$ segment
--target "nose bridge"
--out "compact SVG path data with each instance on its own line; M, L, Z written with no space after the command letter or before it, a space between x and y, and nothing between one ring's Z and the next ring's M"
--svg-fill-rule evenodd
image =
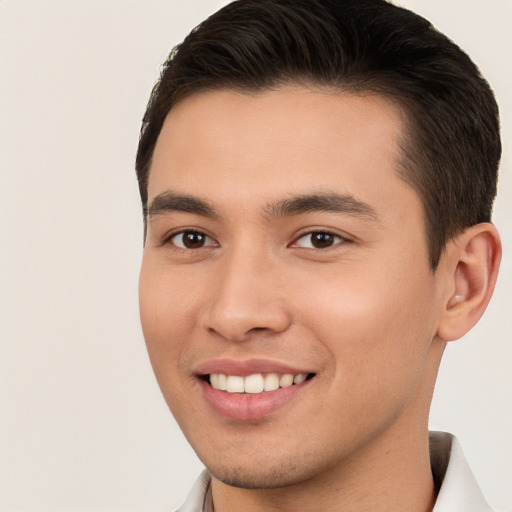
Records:
M206 316L207 328L216 332L226 339L235 341L242 340L252 332L264 330L270 332L282 332L289 324L290 320L280 285L280 279L277 279L277 264L270 254L263 250L254 250L254 244L239 244L236 250L229 251L221 257L216 280L216 289L212 290L212 294L208 306L208 311Z

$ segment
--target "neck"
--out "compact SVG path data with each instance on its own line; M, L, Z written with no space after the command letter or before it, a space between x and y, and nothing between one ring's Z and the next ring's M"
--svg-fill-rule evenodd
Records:
M232 487L212 478L212 492L215 512L232 512L241 510L245 512L278 511L283 512L300 510L304 512L330 511L357 512L395 512L399 511L418 512L431 512L436 499L430 461L428 434L428 412L438 365L445 345L440 341L433 344L433 353L426 364L433 366L426 373L429 377L420 383L418 391L406 410L386 431L363 447L348 460L343 460L328 471L308 480L284 488L268 489L245 489Z

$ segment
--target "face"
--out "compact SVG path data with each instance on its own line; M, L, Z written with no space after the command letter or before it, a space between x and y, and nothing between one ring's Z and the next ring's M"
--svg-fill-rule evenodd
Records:
M148 229L140 280L140 306L143 329L152 365L168 405L193 448L217 479L244 487L281 487L320 476L329 470L346 467L364 451L394 433L415 427L428 406L417 407L426 380L435 378L424 374L436 329L439 291L435 276L429 267L423 211L419 195L398 176L402 119L399 109L376 95L359 96L295 87L285 87L248 95L232 91L203 92L187 98L170 111L157 142L149 178Z

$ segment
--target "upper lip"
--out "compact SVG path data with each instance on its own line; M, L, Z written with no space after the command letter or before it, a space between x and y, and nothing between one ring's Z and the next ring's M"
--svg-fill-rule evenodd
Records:
M291 374L295 375L300 374L305 374L314 373L309 369L302 367L297 367L278 361L267 359L263 359L255 358L243 360L238 360L225 358L223 359L213 359L199 364L195 369L195 373L199 375L216 374L221 374L241 376L247 376L252 374L263 373Z

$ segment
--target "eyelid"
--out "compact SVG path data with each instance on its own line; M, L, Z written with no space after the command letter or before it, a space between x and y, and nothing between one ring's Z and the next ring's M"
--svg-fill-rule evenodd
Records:
M218 247L219 243L215 239L215 238L203 230L201 229L190 227L185 228L181 228L173 230L165 234L162 238L161 246L171 245L178 250L187 251L196 251L205 248L214 247ZM179 235L182 235L186 233L194 233L199 234L213 242L195 249L180 246L175 243L173 243L173 239Z
M307 228L307 231L303 231L294 237L293 241L290 243L289 247L305 249L319 251L326 251L347 243L351 243L353 241L350 237L327 228ZM333 243L331 246L323 248L309 247L304 247L297 244L299 240L309 235L309 236L318 233L326 234L340 239L340 241Z

